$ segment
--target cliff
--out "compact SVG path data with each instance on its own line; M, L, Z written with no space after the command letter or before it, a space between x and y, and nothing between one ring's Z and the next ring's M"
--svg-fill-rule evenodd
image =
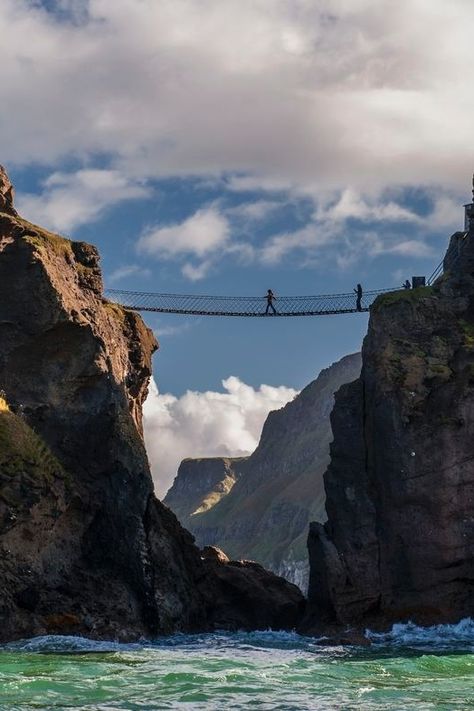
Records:
M165 502L179 515L195 536L200 545L217 545L225 550L229 555L258 561L306 590L308 577L306 541L309 521L315 518L321 521L325 520L323 476L329 462L329 444L332 437L329 417L334 401L334 393L343 384L358 377L361 363L359 353L346 357L326 369L291 402L281 409L270 413L265 423L258 447L250 457L232 461L231 468L235 482L227 495L222 496L223 460L184 460Z
M153 336L136 313L104 300L98 252L88 244L70 241L19 218L13 206L13 187L0 167L0 480L0 640L45 633L82 633L91 636L130 638L180 630L201 630L216 627L294 627L304 601L296 589L265 570L202 555L174 515L155 498L142 436L141 412L151 370L151 356L157 345Z
M421 623L450 621L474 614L474 259L474 231L454 234L445 262L445 273L433 286L379 296L372 308L367 336L364 343L362 377L339 390L331 419L334 433L330 465L325 476L327 524L312 523L308 541L311 569L309 596L311 608L308 625L326 622L375 624L410 619Z
M193 516L207 511L217 504L223 497L228 495L240 475L238 467L246 458L236 458L214 457L215 458L186 459L181 462L177 475L163 502L172 509L180 521L186 528L190 527Z

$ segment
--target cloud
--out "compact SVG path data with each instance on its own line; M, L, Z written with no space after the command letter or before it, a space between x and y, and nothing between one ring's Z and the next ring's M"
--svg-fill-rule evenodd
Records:
M421 217L413 211L399 205L392 199L386 197L378 192L374 195L363 195L353 189L347 188L338 195L336 201L327 206L322 200L315 211L314 219L318 222L337 224L352 219L367 222L402 222L421 223Z
M387 249L386 252L410 257L433 257L436 253L434 249L423 242L414 240L407 240L398 243Z
M262 199L251 202L245 202L225 210L227 215L238 219L252 221L258 221L266 219L270 214L283 207L284 203L274 200L267 200Z
M200 209L184 221L166 226L148 227L141 236L138 243L138 252L161 258L171 258L183 255L191 255L202 257L223 246L228 241L230 229L227 219L213 206Z
M214 261L209 259L195 265L189 262L185 263L182 268L182 274L191 281L198 281L203 279L207 276L213 265Z
M156 258L181 261L187 257L202 258L197 262L186 261L181 268L182 275L191 281L198 281L205 278L214 265L217 259L228 251L235 252L235 247L230 244L231 226L225 214L215 205L208 205L203 207L183 221L164 226L148 226L143 232L137 243L137 251L141 254L146 254Z
M153 329L156 337L160 342L163 337L172 337L180 335L188 331L196 323L194 322L186 321L180 324L164 326L166 325L160 325L156 328Z
M279 264L290 255L299 259L299 265L314 267L317 259L320 266L335 265L343 270L357 262L387 254L393 254L409 258L421 258L434 257L438 251L428 242L438 230L456 229L459 224L460 210L454 199L448 195L440 196L432 191L424 191L423 195L431 204L428 212L420 213L403 205L405 198L401 190L392 195L390 191L375 189L363 194L349 188L341 192L333 191L315 200L315 208L309 221L302 228L268 236L256 254L262 264L271 265Z
M144 407L144 418L145 438L157 492L160 497L164 495L175 477L180 461L186 457L225 456L240 456L249 454L256 448L264 422L270 410L281 408L297 394L296 390L283 386L277 387L262 385L257 389L246 384L236 377L232 376L222 381L224 392L208 391L204 392L188 391L179 398L170 394L160 394L154 382L151 383L149 395Z
M147 278L151 275L151 271L148 269L135 264L131 264L120 267L116 269L109 275L108 280L111 283L116 283L122 280L131 276L134 276L143 278Z
M94 221L106 210L118 202L148 197L150 193L149 189L139 182L128 178L114 170L83 169L73 173L54 172L43 182L41 194L19 194L17 201L19 210L32 221L42 224L54 230L70 232L81 225Z
M292 254L301 266L325 255L324 264L344 268L361 258L388 253L417 257L429 254L429 230L454 226L459 221L457 207L472 169L469 148L474 118L474 97L465 87L471 52L474 4L468 0L409 0L373 2L369 0L275 0L200 0L58 0L47 3L55 12L48 12L39 0L4 0L0 4L2 162L16 164L44 164L56 171L62 160L105 166L104 171L53 172L41 195L20 196L20 209L37 221L67 231L95 219L117 201L146 196L148 180L197 177L199 185L240 194L245 200L231 209L222 202L206 205L180 224L153 224L140 236L141 253L178 262L182 274L191 281L203 280L225 256L244 263L253 259L270 267ZM314 215L307 223L283 233L266 234L265 244L257 245L247 234L281 206L310 199L314 204ZM429 226L402 202L403 189L421 186L433 203ZM82 184L96 172L106 182L93 190ZM404 223L411 234L402 238L393 227ZM417 249L402 244L419 240Z
M47 12L40 3L29 0L1 0L0 9L2 103L0 109L3 162L52 164L71 155L85 160L96 155L107 156L112 166L131 176L232 176L229 185L314 191L351 186L362 191L378 185L443 185L460 190L471 170L470 146L474 113L474 96L466 89L471 58L474 5L470 0L398 0L350 0L280 0L270 3L266 0L159 0L63 0L55 5L63 12Z

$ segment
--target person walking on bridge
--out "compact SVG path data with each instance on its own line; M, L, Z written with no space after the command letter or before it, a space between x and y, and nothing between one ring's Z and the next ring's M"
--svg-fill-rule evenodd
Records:
M269 313L270 308L275 316L276 312L277 313L273 303L276 297L271 289L267 289L267 294L265 298L267 299L267 304L265 314L268 315Z
M356 309L358 312L362 311L362 301L363 291L362 287L360 283L358 283L356 289L352 289L356 295Z

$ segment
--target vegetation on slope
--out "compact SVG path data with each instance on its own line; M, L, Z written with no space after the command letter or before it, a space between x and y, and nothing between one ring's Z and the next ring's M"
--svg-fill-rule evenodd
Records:
M65 478L65 473L61 465L44 442L27 424L22 417L11 411L5 398L0 395L0 499L6 506L16 508L30 505L36 497L35 491L46 487L52 483L55 478Z

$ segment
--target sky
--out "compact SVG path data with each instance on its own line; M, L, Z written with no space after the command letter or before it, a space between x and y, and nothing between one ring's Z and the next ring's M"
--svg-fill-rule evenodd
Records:
M160 292L253 295L272 289L278 295L347 292L359 281L367 289L397 286L413 275L429 275L441 260L450 233L462 226L462 203L470 199L474 97L471 90L473 3L467 0L247 0L0 0L0 157L17 189L17 207L27 218L75 239L90 241L100 248L106 287ZM161 495L173 479L180 457L246 453L255 448L267 411L284 404L331 362L359 349L368 324L366 314L286 319L227 319L156 315L144 316L161 344L154 362L154 380L145 413L147 442L157 491Z

